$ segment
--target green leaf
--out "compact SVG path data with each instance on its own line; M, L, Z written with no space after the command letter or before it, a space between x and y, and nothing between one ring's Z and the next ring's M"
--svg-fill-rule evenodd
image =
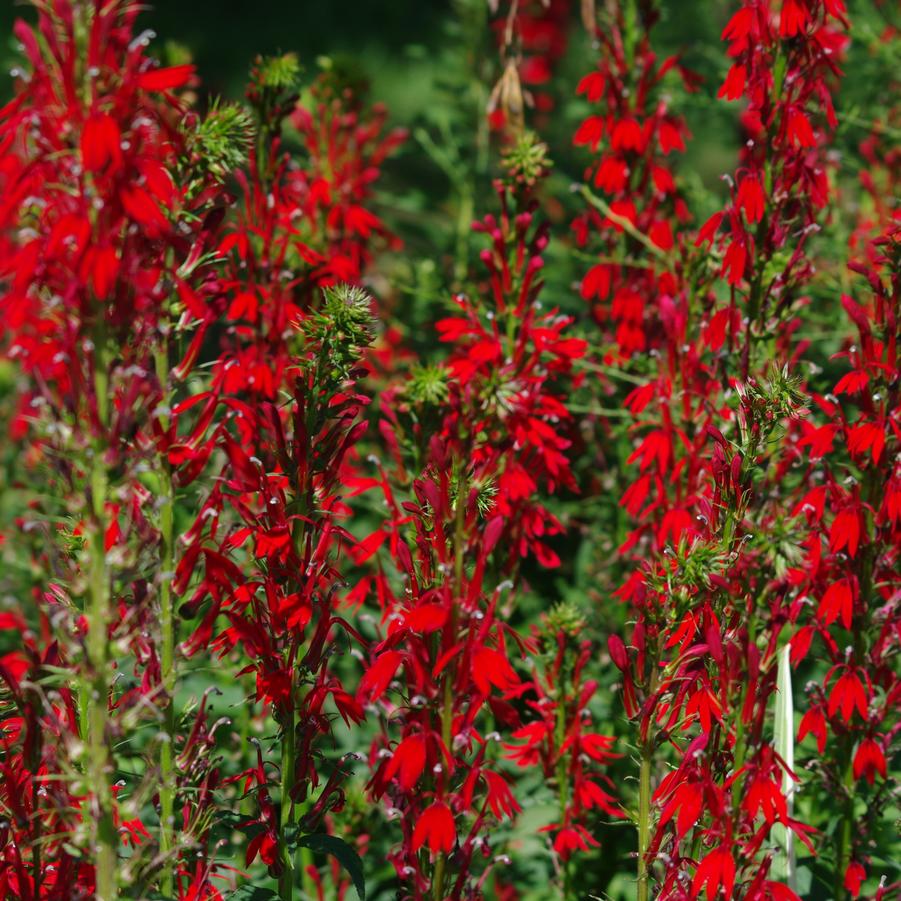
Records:
M338 837L322 833L315 833L301 837L298 842L299 846L305 847L315 852L326 853L334 856L351 877L357 894L361 901L365 901L366 893L362 860L355 850L347 843Z
M254 885L245 885L240 888L228 896L227 901L278 901L279 895L271 889L252 886Z
M807 896L811 889L813 878L813 873L811 869L805 866L799 866L796 873L797 881L794 890L803 897Z

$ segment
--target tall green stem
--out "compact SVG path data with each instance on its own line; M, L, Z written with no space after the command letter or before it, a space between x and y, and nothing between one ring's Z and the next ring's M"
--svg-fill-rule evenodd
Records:
M641 742L639 777L639 798L637 822L638 840L637 875L637 901L649 901L649 873L647 865L647 852L650 844L651 822L651 775L653 760L653 741L650 735ZM653 696L657 687L656 654L648 655L652 661L651 666L656 668L652 671L649 686L649 696Z
M569 803L569 783L566 759L561 752L566 736L566 687L562 684L566 674L561 672L559 688L561 695L561 702L557 708L555 731L555 741L556 751L559 756L556 768L556 775L558 787L558 798L560 814L560 822L564 824ZM570 859L561 859L562 881L561 891L564 901L569 898L571 889L571 876Z
M854 825L854 783L852 763L852 743L849 736L844 736L841 745L841 755L844 762L841 781L843 795L840 807L840 820L836 837L836 862L834 876L834 896L837 901L844 901L850 896L844 884L846 872L851 859L852 843L852 829Z
M87 611L89 623L87 649L89 668L87 702L88 775L94 799L96 901L114 901L118 896L116 880L118 836L114 821L111 782L113 764L106 738L110 687L109 674L110 661L108 639L110 620L110 576L106 557L105 538L108 526L106 509L109 482L105 459L105 442L109 421L109 357L105 336L96 342L94 380L99 434L93 439L90 469L91 516L88 532L88 595Z
M637 895L638 901L648 901L649 895L649 879L646 858L650 835L650 812L651 754L647 742L642 745L639 778L638 840L637 887Z
M303 808L296 810L291 795L296 767L296 732L300 685L297 678L296 664L292 662L291 677L290 708L284 715L281 755L280 816L280 851L284 869L279 880L279 890L282 901L293 898L295 875L295 855L289 847L289 830L292 824L302 822ZM301 559L306 533L304 515L312 506L309 480L302 484L294 482L295 512L299 513L291 528L292 541L297 558ZM306 898L315 898L315 886L308 870L313 863L312 850L302 846L296 851L300 858L300 877L302 896ZM314 434L315 410L311 405L306 418L307 434ZM296 658L292 654L289 659L293 662Z
M159 607L161 638L160 657L162 686L165 696L163 732L159 755L160 783L160 849L165 859L160 885L163 893L169 895L173 892L175 859L171 854L174 848L174 817L176 784L175 771L175 735L176 731L175 702L176 673L175 660L175 626L172 591L172 581L175 569L174 528L174 488L171 466L164 455L159 464L160 496L159 524L160 532L160 562ZM167 337L163 339L155 354L156 373L163 392L162 405L165 410L171 401L168 390L169 370L169 349ZM169 427L169 415L164 413L161 417L161 425L164 430Z
M282 727L280 810L280 832L279 836L282 870L279 880L279 896L282 901L293 901L294 881L294 858L289 843L289 830L292 823L293 803L291 797L291 791L295 766L295 723L292 691L292 701L289 709L284 715Z

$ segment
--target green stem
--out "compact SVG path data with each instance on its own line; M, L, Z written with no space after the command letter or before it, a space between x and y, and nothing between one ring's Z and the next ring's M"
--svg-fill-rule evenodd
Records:
M637 901L648 901L649 895L649 877L646 858L650 837L650 805L652 756L649 743L645 742L642 747L639 776L638 842L637 885Z
M292 697L292 703L285 715L285 720L282 724L280 808L280 832L279 837L282 871L279 880L279 896L282 901L293 901L294 877L294 859L288 841L288 831L292 823L293 803L291 797L292 780L295 769L295 723Z
M114 821L111 782L113 764L105 732L108 718L110 686L108 675L110 664L108 633L110 622L110 575L107 564L105 542L107 527L106 507L109 483L104 457L106 436L109 419L109 361L106 340L103 336L96 342L94 380L99 434L93 441L90 471L91 513L88 534L88 599L87 610L89 622L87 649L89 668L87 702L88 776L94 797L96 901L114 901L118 896L116 880L118 837Z
M300 687L297 683L296 670L292 670L291 710L289 714L291 729L290 736L285 736L282 748L282 796L281 825L283 836L287 827L293 822L301 823L306 810L312 803L308 793L305 802L295 809L290 797L291 784L289 780L295 770L296 712L301 705L299 697ZM293 523L291 531L295 554L300 560L306 533L306 527L303 517L312 506L309 482L302 484L294 482L296 508L300 515ZM300 871L301 893L304 898L316 898L316 888L308 869L313 865L313 854L310 848L302 846L297 850L300 860ZM306 418L307 434L314 434L315 410L311 405ZM294 862L289 860L293 871Z
M558 800L560 812L560 822L564 824L569 802L569 782L566 761L560 750L565 742L566 732L566 715L565 690L561 684L559 688L562 698L557 710L555 734L555 746L559 756L556 767L556 775L558 786ZM571 872L569 859L561 860L562 877L562 897L565 901L569 898L571 890Z
M445 877L446 861L445 853L441 853L437 859L434 870L432 882L432 895L433 901L441 901L444 897L443 886Z
M647 863L647 854L650 843L651 823L651 775L653 760L653 741L650 735L642 741L640 752L638 820L637 824L638 838L637 877L637 901L649 901L650 878ZM657 668L657 651L649 656L653 668L649 683L648 696L652 697L656 691L658 679Z
M159 757L160 779L160 849L164 857L160 886L164 895L171 895L173 891L175 858L171 853L174 848L174 819L176 786L175 765L175 740L176 734L175 701L176 674L175 659L175 623L172 592L172 581L175 569L174 526L174 488L171 466L164 455L159 466L160 488L160 577L159 592L161 641L160 654L162 688L165 694L164 718ZM169 375L169 351L168 342L165 337L155 354L155 369L163 392L162 403L166 408L171 400L167 387ZM165 431L169 426L169 415L163 414L160 425Z
M841 750L844 763L842 775L842 783L843 797L841 803L841 817L836 838L836 865L834 875L834 896L837 901L843 901L850 897L844 883L846 871L851 859L852 845L852 829L854 825L854 783L852 762L853 758L853 748L850 736L844 736Z

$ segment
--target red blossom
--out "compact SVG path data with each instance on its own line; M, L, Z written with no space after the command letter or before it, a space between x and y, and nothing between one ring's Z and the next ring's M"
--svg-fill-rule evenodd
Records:
M456 838L456 831L453 815L449 807L444 802L436 801L425 809L420 815L413 831L412 848L414 852L418 851L421 847L426 846L433 855L442 852L448 853L453 849Z

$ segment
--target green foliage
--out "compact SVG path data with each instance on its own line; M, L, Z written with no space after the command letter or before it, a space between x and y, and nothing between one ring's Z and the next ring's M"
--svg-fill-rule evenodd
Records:
M322 370L329 368L328 382L336 387L350 377L351 370L358 361L362 350L371 342L373 335L372 299L366 291L358 287L344 284L324 289L322 308L305 318L301 326L306 348L314 354L315 366Z
M258 89L276 92L292 91L298 88L301 72L301 66L296 53L287 53L279 56L260 57L257 61L255 71L255 80Z
M237 103L223 103L215 99L206 115L189 128L186 135L186 143L192 166L200 165L216 177L222 180L246 161L254 130L253 119L248 110Z
M553 164L549 158L547 144L540 140L534 132L527 131L518 137L515 143L502 152L502 166L511 184L517 187L532 187L541 179L547 176Z
M328 854L336 858L341 865L351 877L355 890L360 901L366 901L366 888L363 870L363 862L355 850L346 842L335 836L324 833L315 833L301 836L297 843L298 847L308 848L315 852Z
M447 374L446 370L439 365L417 365L412 370L404 390L412 403L430 406L438 406L446 400L448 395Z
M562 634L569 639L577 639L584 634L587 624L585 614L574 601L561 601L554 605L543 619L540 628L542 636L548 644L551 651L555 651L555 642L558 635Z
M279 897L278 893L268 888L250 885L245 885L227 896L228 901L274 901L278 901Z

